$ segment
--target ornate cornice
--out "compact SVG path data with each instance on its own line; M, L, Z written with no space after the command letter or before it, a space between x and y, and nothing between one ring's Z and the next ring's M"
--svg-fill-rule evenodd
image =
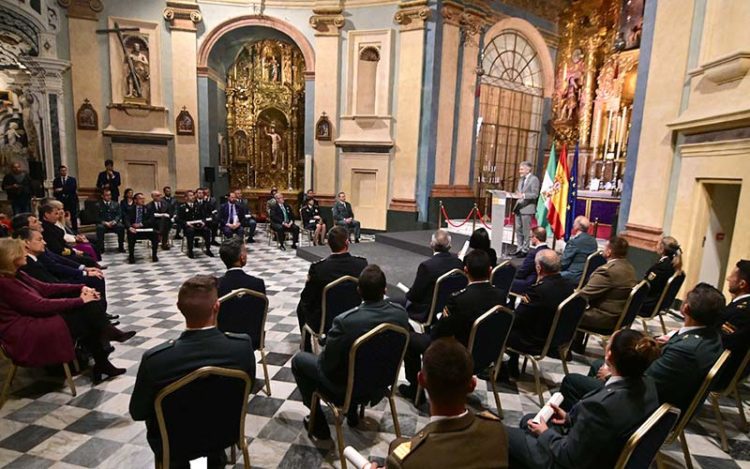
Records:
M446 1L441 11L441 15L445 23L454 26L460 26L463 18L464 6L452 1Z
M201 22L203 18L198 5L192 2L178 1L167 1L167 6L163 12L163 16L168 25L170 30L179 30L193 32L197 30L196 25Z
M394 16L394 23L401 25L401 31L406 31L424 29L425 23L431 16L431 11L427 4L427 0L412 0L408 1L404 1L400 4L399 11L396 12Z
M345 19L342 14L343 10L338 7L319 7L313 9L314 15L310 17L309 22L311 27L317 31L315 35L338 35L340 29L345 25Z
M101 0L58 0L58 4L67 10L67 16L71 18L77 18L93 20L98 20L98 15L103 9L103 4Z

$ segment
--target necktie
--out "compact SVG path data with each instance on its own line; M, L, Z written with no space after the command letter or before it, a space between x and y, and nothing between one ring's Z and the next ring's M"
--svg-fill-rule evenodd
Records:
M62 183L63 187L66 183L66 179L68 178L64 177L63 176Z
M141 224L142 220L142 215L141 208L140 206L136 208L136 219L135 223L137 224Z
M288 222L287 212L284 205L280 205L281 208L284 216L284 221L285 223Z
M236 219L235 210L234 204L229 204L229 219L231 224L234 224Z

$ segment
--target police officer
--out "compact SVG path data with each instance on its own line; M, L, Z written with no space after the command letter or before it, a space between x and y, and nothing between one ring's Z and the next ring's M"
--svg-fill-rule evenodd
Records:
M732 352L718 381L717 388L722 389L728 385L748 351L750 344L750 260L740 260L727 278L727 284L732 300L723 311L721 319L721 336L724 347ZM742 374L746 375L747 371Z
M255 376L255 361L251 339L245 334L223 333L217 329L216 322L219 309L216 278L210 276L198 275L187 280L181 287L178 294L177 307L185 317L186 329L179 338L157 346L144 353L138 372L129 407L132 418L137 421L145 420L147 428L147 439L153 451L158 455L161 451L161 440L156 420L154 405L155 397L165 384L175 381L195 370L207 366L215 366L244 370L252 380ZM222 467L223 451L205 455L209 457L209 467Z
M425 353L422 368L419 374L419 381L428 391L430 398L430 423L410 439L400 438L391 443L386 467L390 469L401 468L405 469L433 467L451 467L467 469L508 467L508 438L504 427L499 418L488 412L476 414L466 408L466 398L476 387L476 380L473 376L473 360L466 348L453 338L442 338L433 342Z
M204 206L195 202L195 194L191 189L185 192L185 203L179 206L177 210L176 215L178 226L182 227L186 239L188 244L188 258L194 258L194 241L196 234L202 236L205 242L205 252L207 256L212 257L214 256L210 248L210 232L205 222Z
M112 199L111 190L105 189L102 194L102 199L97 206L97 221L96 232L98 248L99 252L104 253L105 249L104 238L106 232L116 232L118 239L118 252L125 253L124 244L124 238L125 234L120 205Z
M329 231L327 237L328 245L332 252L330 256L311 265L308 273L308 277L297 308L298 321L301 329L307 324L314 330L319 330L320 326L322 291L327 284L343 276L348 276L358 277L367 264L367 260L363 257L353 256L349 253L349 239L347 230L343 227L337 226ZM310 351L311 347L309 335L306 336L305 351Z

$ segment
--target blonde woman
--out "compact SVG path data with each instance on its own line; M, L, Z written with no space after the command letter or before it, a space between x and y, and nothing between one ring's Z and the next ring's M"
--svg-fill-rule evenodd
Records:
M48 200L46 204L53 206L57 211L57 221L56 225L65 232L64 239L69 246L81 251L93 259L101 262L101 256L94 246L86 236L81 234L77 234L73 232L66 222L66 213L64 209L64 205L59 200Z

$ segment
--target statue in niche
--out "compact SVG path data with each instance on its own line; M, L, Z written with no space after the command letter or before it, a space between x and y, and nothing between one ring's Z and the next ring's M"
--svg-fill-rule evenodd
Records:
M280 64L278 58L273 54L269 54L266 58L266 65L268 81L275 82L280 81Z
M276 131L275 125L272 124L270 127L270 132L267 128L266 135L270 138L271 144L271 154L272 160L271 165L276 166L282 138Z
M15 122L10 122L8 128L4 134L5 144L10 147L14 149L20 150L23 146L21 142L22 136L19 132L19 125Z
M219 132L217 135L218 144L219 148L219 156L220 166L224 166L224 167L228 166L227 151L227 143L224 137L223 133Z
M125 71L126 83L125 98L144 99L147 103L149 99L148 92L149 88L148 86L150 78L150 66L147 51L142 50L141 38L131 37L129 42L131 42L130 48L127 53L125 61L126 65Z
M573 51L571 58L572 63L565 78L565 86L561 92L561 97L560 120L567 121L571 121L577 118L582 85L583 71L583 52L578 48Z

